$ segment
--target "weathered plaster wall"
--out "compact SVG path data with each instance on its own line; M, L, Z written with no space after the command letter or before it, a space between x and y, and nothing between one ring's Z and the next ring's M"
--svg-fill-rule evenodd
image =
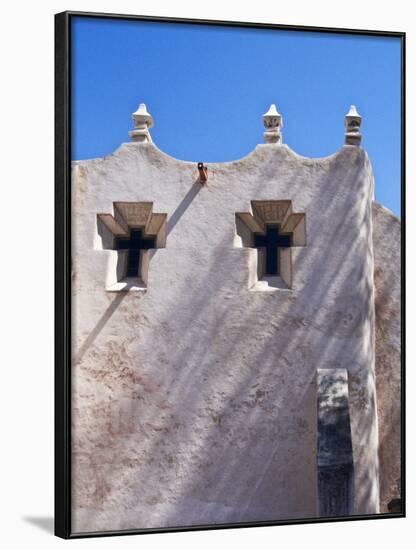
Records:
M376 339L375 339L377 404L379 425L380 495L380 512L388 512L388 503L394 499L401 498L401 266L401 223L390 211L377 203L373 203L374 274L375 286Z
M128 143L106 158L75 163L73 179L73 355L73 531L120 529L312 517L317 516L316 415L316 372L318 368L348 369L350 409L355 475L355 513L373 513L379 510L377 435L374 372L374 312L371 216L372 174L365 151L348 145L326 159L307 159L296 155L287 146L263 145L240 161L209 165L208 185L200 186L195 164L173 160L150 143ZM293 289L270 292L248 291L249 269L255 250L235 247L235 212L248 211L252 199L291 199L295 212L306 212L307 246L293 249ZM167 213L167 246L152 253L147 292L105 292L106 273L116 251L103 250L97 230L97 212L112 212L112 201L154 201L154 211Z

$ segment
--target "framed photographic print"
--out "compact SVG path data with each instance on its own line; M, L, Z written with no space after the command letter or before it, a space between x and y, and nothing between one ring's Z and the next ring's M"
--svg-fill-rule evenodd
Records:
M67 538L152 532L399 517L405 516L404 473L403 251L404 177L404 33L99 14L67 12L56 15L56 509L56 535Z

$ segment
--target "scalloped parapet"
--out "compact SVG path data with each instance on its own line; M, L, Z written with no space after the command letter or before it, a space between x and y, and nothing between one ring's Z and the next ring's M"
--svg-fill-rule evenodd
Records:
M348 370L348 394L354 469L353 514L373 514L379 512L378 439L374 362L375 305L372 215L373 175L366 151L348 144L326 158L309 159L276 142L261 144L239 161L206 164L210 184L202 185L195 163L178 160L159 150L146 136L153 121L144 106L136 112L137 138L103 158L74 163L72 186L72 289L74 378L73 413L73 528L75 532L209 523L280 520L318 516L317 411L317 369ZM280 274L263 272L261 242L268 226L291 243L281 242ZM132 281L123 262L130 250L142 254L137 275ZM383 468L389 474L388 496L397 469ZM382 225L378 230L383 239L391 238ZM386 397L395 404L396 390ZM282 129L272 121L269 130ZM275 118L277 110L265 114Z

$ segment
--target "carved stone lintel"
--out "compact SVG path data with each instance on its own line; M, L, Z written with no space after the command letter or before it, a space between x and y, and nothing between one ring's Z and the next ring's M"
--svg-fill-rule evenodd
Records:
M292 202L289 200L253 200L251 203L253 213L257 215L265 224L278 224L283 225L288 217L292 212Z

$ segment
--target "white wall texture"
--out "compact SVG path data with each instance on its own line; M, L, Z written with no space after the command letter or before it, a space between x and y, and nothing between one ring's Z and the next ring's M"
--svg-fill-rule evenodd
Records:
M354 514L379 512L378 445L374 366L374 312L371 202L373 194L373 179L367 155L361 148L346 145L329 158L311 159L298 156L285 145L260 145L241 161L208 165L208 183L200 185L196 164L174 160L149 143L125 143L110 157L74 163L73 192L73 352L73 530L86 531L315 517L317 513L316 428L316 372L318 368L348 369L355 476ZM235 212L249 211L251 200L278 200L291 199L294 211L306 213L307 246L293 248L293 289L275 289L271 292L249 290L249 269L255 250L235 247ZM150 259L147 291L106 292L106 276L118 252L103 249L97 227L97 213L113 213L113 201L153 201L155 212L167 213L167 247L156 251Z

